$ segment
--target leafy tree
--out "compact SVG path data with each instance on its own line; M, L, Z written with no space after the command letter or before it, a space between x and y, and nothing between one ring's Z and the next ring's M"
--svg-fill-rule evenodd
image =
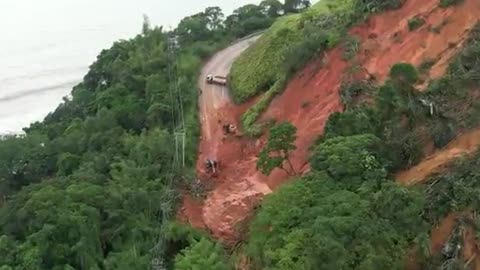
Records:
M260 153L257 163L257 169L261 170L265 174L269 175L273 169L278 168L285 170L288 174L295 174L294 168L289 159L289 153L297 148L294 144L296 137L296 127L286 121L273 127L270 130L267 142L265 146ZM284 166L285 160L289 165L289 169L285 168Z
M182 251L175 259L175 270L191 270L200 269L223 270L233 269L228 263L225 256L224 251L220 245L213 243L205 238L202 238L200 241L196 242L187 248Z
M273 18L279 16L283 10L283 6L281 2L277 0L265 0L260 3L260 7L262 7L265 14L268 14L266 15Z
M405 2L405 0L358 0L360 1L356 1L356 8L363 11L360 12L365 13L365 12L372 13L379 12L385 10L397 9L401 7Z
M285 12L290 13L296 13L303 9L308 8L310 5L310 1L308 0L285 0L284 6Z
M145 14L143 16L142 33L142 34L146 35L151 30L151 26L149 17Z
M235 37L239 37L244 36L259 30L264 29L268 27L273 23L273 19L265 14L264 7L252 4L249 4L234 10L233 14L227 17L225 21L225 25L227 30L234 34Z
M420 214L423 208L421 194L408 191L393 184L378 192L373 198L370 193L363 195L342 189L328 176L323 171L315 173L283 186L275 193L266 197L258 214L252 223L247 248L255 267L259 269L370 269L403 269L410 244L417 232L424 229ZM383 200L384 196L393 196L392 199ZM405 220L397 220L399 216L405 217Z
M80 164L80 157L76 155L67 152L60 155L58 162L58 169L60 174L63 175L68 175L72 174L74 170L78 169L78 168Z
M405 83L409 85L413 85L414 84L418 81L419 77L418 73L416 69L413 65L406 63L398 63L394 65L393 65L390 71L389 77L390 75L390 77L394 82Z
M33 182L40 182L42 178L47 176L54 172L56 163L56 159L54 150L50 144L47 137L41 134L36 133L29 136L7 136L0 139L0 180L6 185L4 190L0 191L0 193L6 190L17 191L23 186Z
M185 18L181 20L176 30L179 40L181 44L187 44L192 43L195 41L200 41L205 40L211 37L209 27L209 20L203 12Z
M204 13L207 18L208 22L208 28L211 30L217 30L222 28L223 27L223 23L224 15L220 7L209 7L207 8L206 8Z
M378 120L377 111L371 108L366 107L359 108L341 113L333 113L329 118L326 125L324 139L331 138L339 136L348 136L364 134L381 134L381 124Z
M374 184L377 186L386 178L386 172L385 168L387 164L382 156L383 153L380 139L372 135L367 134L365 135L358 135L346 137L336 137L325 141L314 148L310 162L313 169L326 172L333 178L341 183L344 188L351 190L356 190L364 184Z

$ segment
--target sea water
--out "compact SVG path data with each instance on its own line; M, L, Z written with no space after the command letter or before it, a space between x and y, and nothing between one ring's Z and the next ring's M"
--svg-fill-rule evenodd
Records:
M40 121L61 103L63 97L68 96L73 86L80 82L91 64L102 49L110 47L115 40L131 38L140 33L144 14L149 17L152 25L162 25L166 28L173 27L184 17L200 11L209 6L220 6L227 15L235 8L248 3L257 3L261 1L249 0L179 0L173 1L157 0L0 0L0 134L18 133L35 121Z

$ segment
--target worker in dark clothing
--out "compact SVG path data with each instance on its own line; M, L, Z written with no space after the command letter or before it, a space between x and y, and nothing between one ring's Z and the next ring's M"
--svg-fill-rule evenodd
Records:
M224 134L231 134L235 133L236 129L236 126L235 125L226 123L222 126L223 128Z
M218 169L218 162L215 160L207 159L205 163L206 168L208 173L216 174Z
M229 132L229 124L224 124L223 127L224 134L228 134Z

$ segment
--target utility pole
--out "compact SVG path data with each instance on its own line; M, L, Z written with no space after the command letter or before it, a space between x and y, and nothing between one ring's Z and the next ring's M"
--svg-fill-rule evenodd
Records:
M173 211L173 207L172 203L175 195L173 192L174 181L179 168L185 168L185 156L186 134L184 116L183 99L182 94L178 86L176 51L178 47L177 39L173 31L170 30L168 34L168 75L171 103L171 110L173 126L172 128L174 143L174 150L175 152L172 167L172 172L169 180L165 201L161 204L162 218L162 228L161 228L157 245L153 248L154 258L151 263L151 270L166 270L165 262L164 258L166 250L166 229L167 222L171 217Z

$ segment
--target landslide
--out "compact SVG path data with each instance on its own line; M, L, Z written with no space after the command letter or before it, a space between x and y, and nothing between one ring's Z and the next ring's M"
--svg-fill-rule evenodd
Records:
M477 90L479 79L478 37L480 4L476 1L464 1L462 5L445 9L438 7L438 1L423 2L407 1L400 10L388 12L391 18L396 18L400 26L388 22L385 14L372 17L365 25L353 28L350 32L360 37L361 43L357 64L365 77L381 82L392 74L388 72L393 64L400 62L409 62L419 67L422 77L416 88L426 92L411 95L419 100L433 101L435 107L427 126L418 125L432 135L433 145L437 150L426 150L428 158L420 163L424 170L414 166L409 175L401 172L397 178L402 184L413 184L438 171L438 167L447 164L461 155L476 152L478 145L478 99ZM309 148L317 136L308 137L310 133L322 134L328 117L332 114L330 104L339 104L337 110L342 110L343 106L341 98L342 82L351 65L342 60L342 48L335 48L326 54L323 59L309 65L300 75L290 82L284 93L275 99L261 120L288 120L298 128L297 150L291 156L297 169L307 170L306 159ZM468 184L477 182L477 171L472 171L473 165L478 167L478 163L459 170L458 174L449 176L448 179L439 179L438 183L446 182L448 186L432 187L438 194L427 199L429 208L427 212L436 216L428 219L434 224L447 217L438 228L432 231L431 252L437 254L446 241L464 241L463 253L464 261L477 268L477 240L473 236L472 227L458 223L463 216L454 213L471 205L478 205L475 195L477 188ZM409 22L417 16L425 21L424 25L414 30L409 29ZM460 240L449 237L455 229L458 234ZM437 126L447 127L447 130L427 130ZM402 127L405 118L397 119ZM472 172L466 178L461 172ZM457 183L457 179L462 179L462 184ZM273 209L270 204L266 212ZM435 133L440 133L439 137L434 137ZM418 160L406 165L414 165ZM275 220L266 223L273 224Z
M346 73L354 65L361 70L361 78L375 78L379 81L385 79L390 66L398 62L408 62L419 65L430 59L436 59L430 70L428 78L436 78L445 72L447 65L466 39L466 35L474 26L480 15L480 3L475 0L465 0L463 4L445 9L440 7L437 0L419 1L407 0L400 9L386 12L370 17L367 21L351 29L349 33L359 38L359 51L355 61L344 61L344 49L340 46L327 51L322 57L311 62L289 82L283 94L275 98L261 120L274 119L278 121L288 120L298 128L296 145L297 149L290 155L293 165L297 171L304 172L308 171L308 150L318 136L322 134L328 119L332 113L342 111L344 107L339 92ZM287 180L287 175L276 169L268 178L256 170L256 157L265 141L265 136L255 140L244 137L230 137L224 138L217 125L211 125L206 132L212 134L208 140L202 139L200 146L200 156L197 166L198 174L203 177L202 181L211 188L203 202L197 205L188 204L184 205L183 218L197 226L206 228L216 237L228 243L233 243L241 237L241 230L237 227L248 218L264 196ZM210 117L209 123L230 121L238 124L247 107L227 101L216 107L215 117ZM233 88L240 73L247 78L242 82L255 82L254 76L264 76L258 71L271 69L256 69L259 62L252 60L250 68L235 71L235 63L231 74ZM218 178L208 180L203 169L203 160L211 154L222 163ZM408 30L409 19L420 15L427 23L413 31ZM255 60L264 58L251 56L262 44L262 37L252 50L247 51L244 57ZM259 83L242 88L249 91L243 98L251 96L257 92ZM283 19L280 23L287 24L297 16ZM275 78L267 76L270 81L262 85L270 85ZM267 53L269 47L265 47L261 53ZM272 66L280 66L277 61ZM197 207L195 211L188 207ZM271 59L279 60L272 55ZM287 31L278 31L280 34Z
M440 8L437 1L414 1L408 0L401 9L373 16L365 23L350 30L350 33L359 36L362 40L356 65L366 76L376 78L378 83L383 81L387 76L391 66L399 62L407 62L420 67L426 59L437 59L431 68L429 78L433 79L444 74L449 63L467 39L468 35L477 23L480 15L480 2L474 0L466 1L461 5L446 9ZM329 52L322 59L307 66L302 73L291 81L283 94L275 99L262 118L265 121L269 119L287 120L293 123L297 128L298 138L296 142L297 149L293 154L295 162L299 167L307 162L309 148L318 136L322 134L328 117L334 112L341 111L343 107L339 91L351 64L342 60L342 48L338 47ZM408 31L408 21L415 16L422 16L427 23L415 31ZM429 27L436 25L447 19L447 24L443 26L439 33L432 32ZM459 142L459 144L473 149L479 142L470 140L471 144ZM441 96L442 92L436 89L435 84L432 90L434 97ZM459 136L459 140L476 136L467 134ZM318 62L328 63L318 71ZM448 104L452 107L466 105L462 104ZM446 103L444 100L438 100L437 104Z

